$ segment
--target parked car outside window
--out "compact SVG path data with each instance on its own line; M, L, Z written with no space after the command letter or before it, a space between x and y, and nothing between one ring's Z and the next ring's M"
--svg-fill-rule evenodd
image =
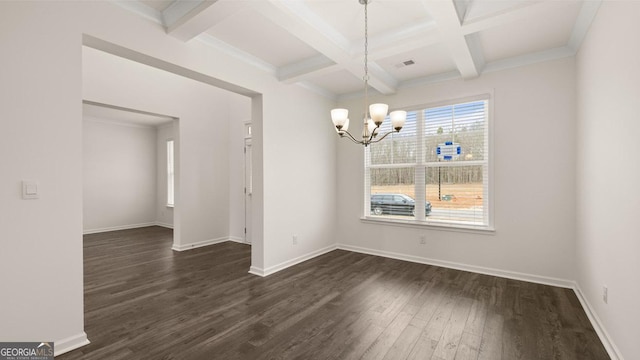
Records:
M412 198L404 194L373 194L370 201L371 207L371 214L376 215L392 215L415 216L415 200ZM431 211L431 204L429 201L425 201L425 215L429 215Z

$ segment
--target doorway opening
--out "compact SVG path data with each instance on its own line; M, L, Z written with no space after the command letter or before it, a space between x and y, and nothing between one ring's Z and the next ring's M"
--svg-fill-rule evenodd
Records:
M173 164L173 159L168 159L167 141L175 138L178 122L177 118L157 114L84 100L83 108L83 234L91 234L104 232L153 226L160 226L173 229L174 220L174 205L168 197L170 193L168 187L173 185L168 172L168 164Z
M251 132L252 128L250 122L245 122L244 125L244 189L244 209L245 207L244 239L245 243L251 244L251 233L252 235L251 223L253 183L252 164L252 155L253 153Z

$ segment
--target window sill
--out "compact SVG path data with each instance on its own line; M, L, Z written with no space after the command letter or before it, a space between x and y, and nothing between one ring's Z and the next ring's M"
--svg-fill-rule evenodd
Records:
M395 226L413 228L459 232L483 234L484 235L495 235L495 228L492 226L478 226L462 224L457 224L445 222L429 221L422 221L406 219L396 219L385 217L379 217L365 216L360 218L361 222L364 223Z
M169 208L174 208L174 205L170 204L167 204L166 207Z

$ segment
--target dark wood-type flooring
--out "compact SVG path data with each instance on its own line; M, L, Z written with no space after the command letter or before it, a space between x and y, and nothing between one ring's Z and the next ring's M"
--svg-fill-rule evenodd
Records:
M172 232L159 226L84 236L85 287L85 329L92 343L55 359L182 359L457 359L503 360L528 359L610 359L572 290L337 250L264 278L248 274L250 263L250 246L229 242L181 252L171 251Z

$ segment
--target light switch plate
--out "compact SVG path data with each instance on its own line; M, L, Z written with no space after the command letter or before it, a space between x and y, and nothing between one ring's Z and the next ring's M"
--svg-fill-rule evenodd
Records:
M22 198L25 199L38 199L39 197L38 187L38 183L34 181L22 181Z

